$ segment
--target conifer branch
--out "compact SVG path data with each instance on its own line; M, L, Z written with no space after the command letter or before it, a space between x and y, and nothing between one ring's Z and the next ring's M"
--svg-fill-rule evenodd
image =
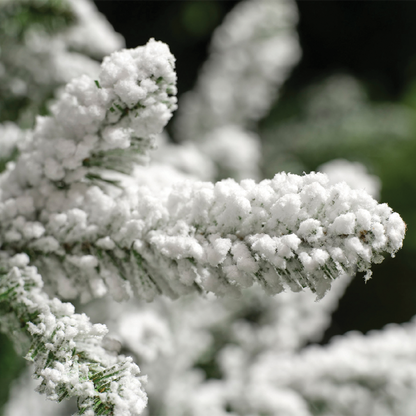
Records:
M27 266L29 258L23 254L19 254L7 261L2 261L0 279L0 329L12 336L18 349L28 349L26 359L34 363L36 376L42 380L38 390L51 400L60 401L75 396L78 400L78 415L100 415L135 416L141 413L148 401L141 385L141 381L138 375L140 371L130 357L118 356L107 351L101 346L103 338L107 332L105 325L98 324L92 325L87 316L74 313L74 307L68 303L63 303L57 299L50 299L42 290L42 280L35 268Z
M128 298L133 290L139 298L150 300L162 293L173 298L192 291L213 292L218 295L234 294L258 281L268 293L276 294L287 288L297 292L308 286L320 299L330 287L332 280L345 273L354 274L357 270L367 272L366 279L371 276L371 264L382 262L384 252L394 255L401 246L405 231L405 225L400 216L385 204L380 204L363 191L351 190L344 182L330 187L326 175L313 173L308 175L277 174L273 180L265 180L257 184L249 179L238 184L231 179L214 184L202 182L184 182L168 192L157 193L141 187L131 188L115 200L96 187L91 187L83 197L79 206L60 214L53 214L41 230L36 231L36 223L24 221L21 217L8 232L12 236L17 233L26 237L4 247L9 249L27 251L49 282L55 282L56 288L76 287L83 296L101 296L108 290L118 300Z
M134 164L142 162L148 151L153 145L154 135L160 133L176 108L176 74L174 70L174 58L165 44L151 39L146 46L116 52L104 59L99 77L96 81L86 75L75 79L68 84L63 95L52 108L53 115L49 117L38 117L31 139L25 147L12 170L2 178L3 199L28 193L33 198L33 188L37 191L37 196L45 205L52 193L61 190L68 190L72 184L82 181L92 183L108 182L102 171L108 170L130 173Z

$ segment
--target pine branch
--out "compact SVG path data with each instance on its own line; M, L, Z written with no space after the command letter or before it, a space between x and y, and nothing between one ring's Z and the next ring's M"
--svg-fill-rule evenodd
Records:
M177 122L178 136L179 140L202 140L205 134L217 128L229 125L235 125L245 128L266 114L278 89L287 77L291 69L299 61L300 51L295 28L298 16L295 2L285 0L277 1L249 0L240 3L230 12L221 26L215 31L210 48L212 53L203 67L195 89L181 99Z
M269 353L263 354L245 376L252 382L243 386L245 392L240 392L241 397L249 397L255 385L258 393L267 391L271 396L290 389L294 398L310 410L307 414L326 416L337 415L341 416L370 415L413 415L415 402L414 389L416 369L415 363L416 353L415 341L416 331L415 319L403 325L391 324L380 331L372 331L366 335L356 332L351 332L323 347L317 345L306 348L299 355L281 355ZM260 409L256 408L252 413L257 413ZM230 379L230 386L236 387ZM250 397L244 405L250 403Z
M257 179L263 177L260 173L261 147L260 140L252 130L256 121L266 115L281 86L300 57L300 49L295 27L298 19L298 15L295 2L290 0L245 0L236 5L213 35L210 47L210 55L201 70L195 88L181 97L180 104L175 126L177 140L192 142L215 163L217 170L215 178L220 179L231 177L239 180L249 178Z
M23 150L14 168L3 180L3 200L15 196L20 196L26 193L33 198L33 189L37 190L38 206L45 206L52 193L61 190L68 190L72 184L82 181L89 183L106 182L105 170L130 173L133 165L142 162L153 145L154 135L160 133L176 108L176 75L174 71L174 58L170 53L166 44L152 40L145 46L130 50L119 51L104 59L98 80L94 80L85 75L70 82L67 86L65 92L52 108L53 117L39 117L32 135L32 139Z
M385 204L379 204L365 192L352 190L344 183L330 186L326 175L314 173L302 176L278 173L273 180L265 180L257 184L249 179L238 184L231 179L214 184L201 182L185 182L164 193L153 193L145 188L130 189L114 199L98 188L90 188L82 199L80 205L63 213L52 215L43 228L37 231L36 223L17 220L5 236L19 234L21 240L4 245L5 249L27 251L46 277L58 289L72 287L84 295L101 296L108 290L117 299L126 299L134 291L139 298L151 300L160 293L173 297L194 291L213 292L218 295L237 293L257 281L268 293L276 294L287 288L297 292L308 286L320 299L330 287L332 280L345 273L366 272L366 280L371 276L371 264L381 262L385 253L394 255L401 246L405 231L405 225L400 216Z
M0 279L0 329L12 336L18 348L30 346L25 358L34 363L36 376L43 380L38 390L52 400L59 401L72 397L78 397L78 415L105 415L132 416L140 414L146 405L147 399L141 387L141 381L138 377L139 370L130 357L112 355L101 346L102 340L107 332L106 326L98 324L92 325L86 315L75 314L73 305L67 303L63 303L57 299L50 299L42 290L42 280L34 267L27 266L29 258L22 253L6 261L2 261Z

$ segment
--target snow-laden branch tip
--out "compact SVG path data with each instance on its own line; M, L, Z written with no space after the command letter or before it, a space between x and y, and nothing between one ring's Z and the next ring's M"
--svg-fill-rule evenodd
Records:
M269 411L273 412L273 395L290 390L294 400L309 410L306 415L318 414L324 416L338 415L342 416L363 415L399 415L408 416L413 415L416 403L414 391L416 368L415 362L416 354L415 340L416 332L415 319L403 325L392 324L379 331L372 331L366 335L356 332L351 332L323 347L317 345L308 347L296 355L282 355L266 353L258 357L257 361L245 376L251 382L243 387L246 393L241 392L242 397L268 392L263 398L263 406L270 405ZM241 362L239 366L244 369L247 363ZM230 354L228 361L233 365L233 358ZM246 402L255 403L254 396ZM231 389L233 380L229 380ZM293 415L302 414L294 412Z
M217 170L215 178L220 179L232 177L238 180L249 178L260 179L261 146L259 138L251 131L258 120L266 115L281 86L300 57L300 48L296 32L298 14L295 2L290 0L247 0L239 3L227 16L224 21L216 30L213 35L208 59L201 70L195 88L181 96L179 109L175 126L177 141L192 142L215 163Z
M229 125L245 127L264 116L276 95L278 89L286 79L292 68L300 59L300 49L295 27L298 19L296 4L288 0L258 0L256 1L243 1L232 10L223 23L214 33L209 60L203 66L196 88L182 99L177 126L179 140L201 140L206 133L214 129Z
M404 221L385 204L380 204L364 191L352 190L344 183L329 186L327 176L316 172L302 176L282 173L256 184L252 179L238 183L230 179L213 184L206 182L183 182L162 192L155 192L145 187L129 187L115 198L107 195L99 187L91 187L68 203L73 204L70 209L50 214L45 224L26 220L22 215L10 222L3 245L6 249L27 251L46 279L64 296L82 295L86 299L103 295L108 291L117 299L129 298L133 290L138 297L150 300L160 293L173 297L194 291L212 292L218 295L236 293L258 281L268 293L276 294L288 288L294 292L309 287L320 299L330 287L332 280L345 273L354 274L357 270L366 272L369 279L371 264L382 262L384 253L394 254L402 246L405 230ZM10 200L1 206L1 217L7 225L7 216L12 209Z
M52 108L52 117L38 117L31 140L21 154L12 171L4 177L1 183L4 195L22 196L28 188L45 189L37 194L42 199L39 204L45 203L45 193L51 194L50 186L51 182L57 188L67 188L70 184L86 178L92 180L100 179L102 169L120 170L126 173L130 172L132 164L142 160L149 148L153 146L154 135L160 133L176 108L176 74L174 70L174 58L166 44L151 39L147 45L133 49L116 52L104 59L98 79L94 80L86 75L75 79L67 85L64 93Z
M156 210L156 204L151 204L151 223L143 223L143 237L133 243L133 247L148 263L155 277L159 269L177 270L177 280L186 285L196 284L206 290L219 294L236 291L257 281L270 293L278 293L287 287L296 292L307 286L321 298L328 289L333 279L344 273L353 273L357 270L370 273L371 263L383 261L382 252L394 253L401 247L406 225L386 204L379 204L365 192L351 190L345 183L329 187L326 175L316 174L302 175L277 174L273 180L265 180L257 184L252 180L243 181L239 184L230 179L216 184L198 183L181 184L172 191L163 202L164 210Z
M141 385L142 380L138 377L140 370L130 357L119 356L104 349L101 344L107 332L105 325L91 324L89 318L84 314L75 314L73 305L49 298L42 290L42 280L35 268L28 266L29 258L24 254L19 254L6 261L2 261L0 279L0 306L3 313L0 317L0 329L13 335L17 348L21 350L30 345L25 359L34 362L34 375L42 381L37 390L51 400L58 401L73 397L78 399L78 415L90 416L96 414L120 416L137 416L142 412L148 401Z

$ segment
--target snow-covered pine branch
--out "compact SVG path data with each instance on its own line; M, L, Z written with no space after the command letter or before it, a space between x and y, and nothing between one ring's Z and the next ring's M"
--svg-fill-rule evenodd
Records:
M51 98L56 97L58 89L75 77L85 74L95 77L99 70L99 64L96 59L100 60L105 56L123 47L125 39L114 31L108 21L98 12L93 3L88 0L1 0L0 5L0 43L1 51L0 74L1 109L0 120L13 121L27 128L31 128L38 113L45 111Z
M298 18L296 4L289 0L270 1L266 0L246 0L237 5L229 14L221 26L215 31L210 49L211 53L200 74L196 88L181 99L178 122L178 138L182 140L203 140L205 134L215 129L229 125L248 127L253 122L264 116L277 92L277 88L285 81L290 71L300 58L300 49L295 28Z
M379 331L372 331L366 335L353 331L333 340L330 344L323 347L317 345L308 347L298 354L279 355L267 353L259 357L246 376L252 382L240 392L242 398L252 394L259 393L259 400L253 400L253 395L245 404L258 402L257 412L270 406L269 411L273 413L273 396L290 391L294 403L307 410L305 414L301 412L285 413L293 416L301 414L329 416L336 415L345 416L366 415L372 416L385 415L412 416L416 405L414 391L416 368L415 362L416 354L415 338L416 334L416 325L414 317L411 322L401 325L391 324ZM239 366L245 367L247 363L241 362ZM234 359L230 356L230 365ZM229 380L232 392L232 380Z
M117 299L127 298L133 289L140 298L151 300L159 293L174 297L197 290L211 291L219 295L238 292L257 281L270 293L280 293L287 285L293 292L308 287L321 298L330 287L332 279L344 273L353 273L357 270L369 272L372 263L382 262L384 252L393 254L401 247L406 225L386 204L379 204L365 192L352 190L345 184L329 185L325 174L313 174L300 176L283 173L257 184L249 179L238 184L231 179L214 184L203 182L184 182L165 192L155 193L144 187L130 188L116 198L107 195L97 187L90 187L84 195L79 194L73 208L59 213L52 213L43 226L37 222L26 221L22 215L14 219L5 236L19 235L19 240L3 242L6 249L27 251L46 277L62 295L66 295L101 296L108 290ZM8 212L3 204L3 215Z
M11 170L2 177L3 200L11 196L16 197L30 195L36 199L36 208L48 206L48 201L55 196L54 189L68 188L69 184L85 179L99 180L101 175L95 171L104 169L119 170L130 174L132 164L137 162L152 146L154 135L161 132L176 107L176 75L174 71L174 58L165 44L151 40L146 46L116 52L104 60L98 80L94 80L85 75L70 82L67 86L64 93L52 108L53 117L38 117L31 139Z
M104 349L101 344L107 332L105 325L98 324L92 325L85 314L75 314L73 305L49 298L42 290L43 282L35 267L28 266L29 258L24 254L19 254L9 259L2 259L0 277L0 330L11 335L15 342L17 350L27 352L26 359L35 363L34 375L42 380L38 390L51 400L58 401L73 397L78 399L78 415L92 415L96 414L124 416L135 416L140 414L147 404L147 398L141 386L141 381L139 377L140 370L130 357L119 356Z
M328 346L311 345L298 351L299 345L284 345L286 340L281 335L290 336L296 325L302 325L298 334L306 335L305 322L308 318L297 321L295 316L303 307L295 303L288 307L293 309L294 315L289 314L281 303L282 294L265 302L276 309L276 321L269 316L270 321L264 319L268 315L261 315L262 319L252 322L242 319L240 314L230 317L227 310L228 303L217 300L213 303L192 303L173 306L173 322L175 341L170 341L167 345L180 346L172 353L166 353L149 365L147 371L157 375L158 380L148 387L149 402L157 403L164 411L182 415L190 414L198 416L209 414L222 415L252 415L267 414L287 416L354 416L358 415L375 416L386 415L412 416L416 405L414 387L416 378L415 347L416 324L415 319L403 325L392 324L379 331L372 331L366 335L356 332L351 332L332 340ZM214 359L210 363L215 368L217 376L205 379L198 366L203 353ZM155 334L151 341L157 340L163 345L167 344L162 336ZM247 300L243 297L243 302L239 301L240 313L251 311L240 304ZM264 299L258 299L252 304L262 308ZM294 324L285 335L282 329L289 323ZM123 337L134 337L126 328ZM294 300L300 298L294 294L285 293ZM273 329L279 330L280 336L276 336ZM312 304L307 308L313 314ZM279 322L286 317L289 322ZM187 354L179 354L179 349ZM313 304L319 308L321 303ZM140 316L145 319L145 312Z
M260 179L261 141L253 130L257 121L266 115L281 86L300 57L300 49L296 32L298 16L296 4L291 0L245 0L238 4L227 16L224 21L214 32L210 48L210 54L199 75L197 83L194 89L180 97L180 104L175 126L177 140L186 144L192 143L215 163L217 179L232 177L238 180L250 178Z

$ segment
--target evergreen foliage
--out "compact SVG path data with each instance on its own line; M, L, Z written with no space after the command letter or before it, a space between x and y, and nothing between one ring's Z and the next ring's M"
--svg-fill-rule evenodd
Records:
M244 1L230 14L213 38L212 54L193 93L188 94L176 130L186 143L182 145L163 144L162 133L177 107L175 61L167 45L151 38L145 46L114 51L123 43L87 0L20 0L0 4L0 24L5 35L1 38L0 75L4 92L0 147L3 170L0 179L0 329L12 339L17 351L32 363L38 391L53 401L76 398L76 415L134 416L141 414L275 414L294 415L325 414L332 398L309 391L300 374L314 363L314 351L293 356L313 336L305 324L320 332L350 277L359 271L371 277L371 266L402 248L406 225L387 204L380 204L363 189L353 189L345 183L332 184L325 174L314 172L300 176L283 172L257 183L246 174L258 175L258 140L252 126L267 110L300 54L294 26L298 17L293 2ZM102 316L115 330L118 340L106 337L108 330L104 324L92 324L86 313L76 313L74 306L61 300L98 301L108 295L117 302L132 300L153 302L147 306L115 306L110 299ZM329 369L337 358L337 347L329 347L328 363L316 377L316 383L364 384L373 392L389 388L390 366L383 375L383 385L374 387L370 370L332 380ZM177 161L192 154L196 160L206 160L206 169ZM149 402L142 384L146 382L133 358L149 372ZM269 364L283 373L290 366L290 376L276 379L269 374ZM257 287L283 300L261 300ZM162 144L153 164L147 165L157 143ZM228 162L234 149L242 149L233 163ZM367 342L372 345L391 335L387 333ZM109 40L108 47L100 47L100 33ZM264 331L256 327L268 313ZM159 297L180 298L175 305ZM401 375L394 379L406 384L409 379ZM94 59L107 54L100 67ZM387 348L385 356L400 359ZM206 303L196 296L217 299ZM288 316L289 326L277 316ZM218 180L225 174L238 178ZM89 310L92 317L102 305ZM122 347L134 358L119 353ZM68 72L58 71L68 62ZM322 301L314 306L311 296Z

